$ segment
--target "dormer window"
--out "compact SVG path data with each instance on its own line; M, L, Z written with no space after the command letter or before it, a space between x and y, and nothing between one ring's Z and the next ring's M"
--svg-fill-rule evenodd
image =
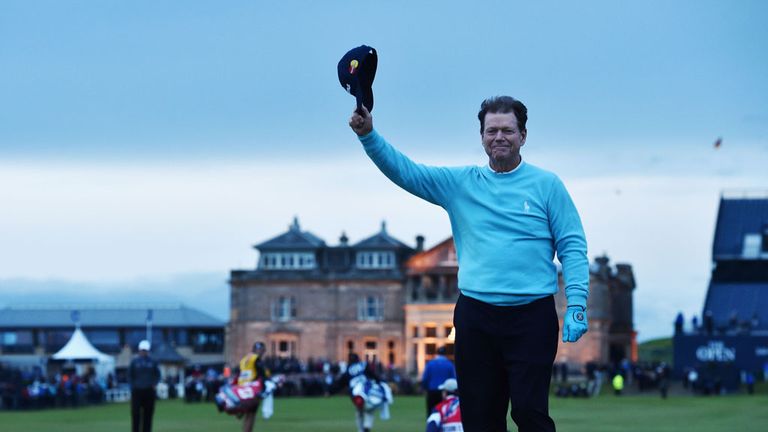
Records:
M395 254L391 251L362 251L356 253L356 266L361 269L390 269L395 267Z
M262 269L271 270L304 270L316 268L316 262L314 253L298 252L277 252L275 253L265 253L262 255L259 267Z

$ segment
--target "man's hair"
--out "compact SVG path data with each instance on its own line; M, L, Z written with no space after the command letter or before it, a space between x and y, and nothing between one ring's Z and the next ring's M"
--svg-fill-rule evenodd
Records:
M437 348L437 354L441 355L445 355L446 353L446 348L445 346L441 346Z
M259 341L258 341L254 343L252 347L252 352L254 352L254 353L262 349L265 349L266 347L264 343Z
M478 118L480 122L480 132L484 133L484 124L486 113L501 113L501 114L513 112L517 120L517 124L518 128L521 132L526 130L527 114L527 108L522 102L510 96L495 96L484 100L481 104L480 110L478 114Z

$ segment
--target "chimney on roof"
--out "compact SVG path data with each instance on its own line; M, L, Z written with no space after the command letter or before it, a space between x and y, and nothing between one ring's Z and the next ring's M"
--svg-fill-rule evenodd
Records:
M348 246L348 242L349 240L345 232L343 231L339 239L339 242L341 246Z
M385 233L386 235L386 222L384 219L381 224L381 233Z
M422 235L417 235L416 238L416 251L419 252L423 251L424 249L424 245L425 237Z
M635 282L632 267L630 264L621 263L617 263L616 266L617 274L617 278L622 282L629 287L634 288L635 286Z
M609 276L610 272L609 263L609 259L605 253L603 255L595 258L595 262L597 265L597 272L601 277L606 278Z
M299 232L300 230L300 228L298 218L297 216L294 216L292 224L289 226L289 230L292 231Z

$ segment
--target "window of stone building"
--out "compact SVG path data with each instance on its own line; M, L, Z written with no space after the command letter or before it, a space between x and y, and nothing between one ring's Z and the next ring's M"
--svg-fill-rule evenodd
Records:
M351 354L355 352L355 346L354 341L350 340L348 340L347 343L347 360Z
M297 341L293 337L289 336L282 335L278 335L275 339L271 340L271 354L280 358L287 358L296 357L297 355L296 346L297 348Z
M420 277L410 277L408 283L410 286L410 297L413 302L419 300L421 287L421 281Z
M386 269L395 267L395 254L391 251L362 251L356 253L356 267L363 269Z
M413 326L412 329L412 337L414 338L418 338L419 336L419 327L417 326Z
M365 321L379 321L383 320L383 301L380 296L369 295L362 298L358 299L358 320Z
M424 345L425 362L426 361L428 361L432 359L436 356L437 350L437 344L433 343L428 343Z
M443 337L447 338L450 336L452 329L453 331L453 326L451 325L444 325L443 332L444 330Z
M418 370L418 351L419 353L418 343L414 343L412 344L411 365L411 369L414 371Z
M365 361L375 364L378 360L378 345L376 340L366 340L364 346L364 355Z
M281 296L273 300L272 305L272 320L283 322L293 320L296 316L296 301L295 297L289 296Z
M438 296L438 284L433 276L424 276L422 279L422 292L426 300L436 300Z
M437 327L434 325L429 325L425 326L425 337L437 337Z
M388 342L388 365L394 365L396 361L395 345L395 341L391 340L389 341Z
M316 262L314 253L310 252L270 252L262 255L260 259L259 267L263 269L274 270L303 270L316 268Z

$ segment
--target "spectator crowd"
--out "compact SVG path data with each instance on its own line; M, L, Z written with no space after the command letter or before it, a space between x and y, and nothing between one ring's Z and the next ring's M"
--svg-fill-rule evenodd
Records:
M61 407L77 407L85 405L99 404L105 402L105 393L114 383L114 378L103 380L97 379L96 375L92 369L80 376L73 372L65 372L46 377L40 368L26 369L19 369L0 364L0 409L35 409Z

